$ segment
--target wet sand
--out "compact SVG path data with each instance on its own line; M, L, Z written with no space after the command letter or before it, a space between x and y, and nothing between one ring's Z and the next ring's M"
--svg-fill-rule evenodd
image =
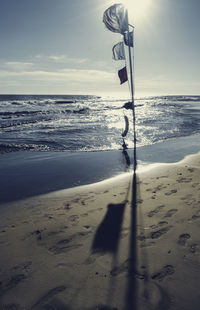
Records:
M89 152L52 152L22 151L4 154L0 155L0 204L52 192L57 190L69 188L77 186L95 183L123 173L129 171L129 165L133 163L133 149L127 149L128 157L124 156L121 150ZM187 137L181 137L141 147L137 147L137 158L139 166L148 163L157 163L161 162L168 163L177 162L189 154L194 154L198 152L200 148L200 134Z
M95 309L156 310L175 309L180 310L199 309L200 296L199 291L200 269L200 153L186 157L183 161L173 164L156 165L144 171L139 171L135 174L128 174L101 182L79 187L57 191L46 194L2 204L1 211L0 236L0 309L31 309L35 310L44 309L90 310Z

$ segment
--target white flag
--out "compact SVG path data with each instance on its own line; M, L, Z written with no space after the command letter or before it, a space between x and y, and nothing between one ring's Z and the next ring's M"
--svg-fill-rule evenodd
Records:
M103 21L105 25L110 31L123 34L127 31L128 31L128 23L127 12L123 4L115 4L111 6L104 12L103 17Z
M123 42L121 42L117 43L117 44L113 46L112 50L113 54L113 59L116 60L125 60L125 59L124 43Z

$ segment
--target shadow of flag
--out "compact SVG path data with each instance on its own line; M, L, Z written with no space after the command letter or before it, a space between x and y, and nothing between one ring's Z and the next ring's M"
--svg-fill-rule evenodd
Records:
M121 84L125 83L128 79L126 65L125 67L119 70L118 71L118 75L120 80L120 84Z
M107 212L102 222L99 226L97 230L93 241L92 248L92 252L95 253L99 252L100 253L110 252L115 253L117 250L120 237L121 228L125 207L125 203L120 203L122 204L109 204L107 207Z

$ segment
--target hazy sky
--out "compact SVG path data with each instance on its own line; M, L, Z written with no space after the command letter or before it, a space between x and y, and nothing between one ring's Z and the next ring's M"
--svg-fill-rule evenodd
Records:
M102 22L102 16L105 9L116 1L106 0L0 0L0 90L1 94L17 93L36 94L104 94L111 95L121 93L128 94L128 83L120 85L117 73L118 69L124 66L124 61L114 61L111 54L112 46L121 40L120 35L108 31ZM135 81L136 95L152 95L189 94L200 95L200 0L151 0L148 9L139 17L134 19L135 31Z

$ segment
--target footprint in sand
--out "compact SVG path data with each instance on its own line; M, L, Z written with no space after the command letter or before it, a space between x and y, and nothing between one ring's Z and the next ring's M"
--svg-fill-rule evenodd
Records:
M160 238L161 236L169 231L172 226L167 226L169 227L164 227L159 230L156 231L151 233L151 238L154 239Z
M81 198L75 198L77 199L73 199L72 202L75 203L79 203L79 202Z
M6 290L8 290L13 288L17 285L22 281L26 279L28 277L23 273L19 274L17 274L12 276L8 281L5 286Z
M13 288L26 279L27 279L31 271L31 268L32 262L29 261L25 262L24 262L16 266L15 266L10 269L11 275L8 279L7 277L7 273L6 276L3 280L3 276L2 275L2 280L0 283L0 290L1 292L5 292Z
M191 234L186 233L182 234L179 236L178 243L179 244L183 246L186 244L187 240L188 239L192 236L189 235Z
M165 215L164 217L171 217L179 210L175 209L172 209L168 210L168 211Z
M64 205L64 209L67 211L70 211L68 210L72 209L71 205L68 203Z
M155 209L151 211L147 214L149 216L147 217L152 217L153 216L157 213L162 209L166 206L165 205L161 205L155 208Z
M73 223L73 225L76 225L77 224L79 220L79 216L77 215L71 215L68 219L69 221Z
M71 242L75 239L81 240L80 239L80 238L86 236L92 232L90 231L86 231L84 232L79 232L73 235L72 235L65 239L63 239L59 241L55 244L48 248L50 249L47 249L51 252L55 253L53 254L58 254L65 253L71 250L76 249L82 246L84 244L80 243L76 244L71 244Z
M154 189L152 193L156 193L156 192L161 190L162 189L166 187L167 186L163 186L163 184L161 184L156 187Z
M144 241L140 244L140 248L144 248L154 246L155 244L155 242L153 241Z
M84 217L88 216L88 213L79 214L81 215L79 216Z
M173 226L166 226L168 227L164 227L156 231L152 232L151 232L147 235L146 236L143 234L139 235L137 238L137 239L145 244L146 240L149 239L156 239L160 238L163 234L167 233L172 227Z
M174 274L175 271L173 265L165 265L165 266L152 275L151 279L152 278L154 280L162 281L165 277L170 275Z
M151 194L156 194L158 190L159 191L163 188L164 188L166 187L161 184L159 185L154 188L147 188L146 191L150 191L153 193Z
M113 268L110 272L110 274L112 277L120 275L120 274L125 272L129 275L133 275L134 274L136 278L141 279L145 279L145 275L137 271L134 271L133 269L134 261L130 259L126 259L120 266Z
M38 229L32 232L30 235L35 235L36 236L36 240L38 240L38 241L42 239L42 232L46 230L46 228L42 229Z
M177 180L178 183L190 183L192 180L192 178L179 177Z
M82 246L84 244L77 244L65 246L61 246L60 244L58 245L56 245L49 248L49 251L54 253L55 254L60 254L65 253L71 250L76 249Z
M164 175L156 178L157 179L164 178L168 178L168 176Z
M192 173L193 171L194 173L194 168L188 168L188 171Z
M54 236L60 233L57 231L51 231L47 233L47 236Z
M55 309L54 307L52 308L50 304L49 303L54 296L64 291L67 287L63 285L64 286L59 286L52 289L39 299L31 308L31 310L37 309Z
M185 196L180 198L182 200L190 200L192 198L192 194L189 194Z
M196 243L192 244L191 244L189 249L191 253L196 253L196 252L198 248L198 244L194 244Z
M89 265L89 264L93 264L96 260L96 258L92 256L90 256L85 260L84 264Z
M3 305L3 310L22 310L22 309L19 305L15 304L11 303L13 304L9 304Z
M161 221L157 224L151 225L150 228L155 229L159 228L160 227L168 224L168 222L166 221Z
M11 271L17 271L15 270L29 272L31 268L32 262L30 261L25 261L27 262L23 262L18 265L15 266L11 268Z
M191 219L194 220L195 220L200 218L200 215L196 214L194 214Z
M165 195L167 195L168 196L177 192L177 189L174 189L170 190L170 191L165 193Z
M64 263L59 263L55 266L59 268L64 268L68 267L68 265Z
M198 183L193 183L192 186L194 188L198 186L200 184Z

